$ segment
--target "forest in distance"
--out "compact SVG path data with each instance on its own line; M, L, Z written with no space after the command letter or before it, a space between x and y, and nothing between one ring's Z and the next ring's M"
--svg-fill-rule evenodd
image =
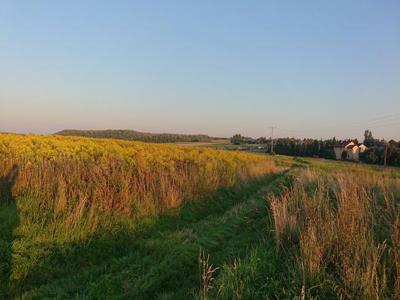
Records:
M67 129L55 133L55 135L70 136L76 136L96 138L102 138L121 139L126 140L147 142L156 143L167 143L200 142L209 142L218 138L211 137L207 135L201 134L182 134L160 133L149 133L126 129L119 129L97 130L85 130Z

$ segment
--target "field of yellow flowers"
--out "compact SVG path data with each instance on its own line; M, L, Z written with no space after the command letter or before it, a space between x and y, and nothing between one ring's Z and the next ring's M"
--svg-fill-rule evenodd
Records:
M265 156L259 155L199 148L181 147L168 144L149 144L137 142L69 137L6 134L0 134L0 178L10 186L9 198L24 195L36 198L40 207L59 215L70 216L72 222L80 219L85 215L89 216L98 212L109 212L127 215L134 217L156 214L166 209L179 206L184 200L204 196L220 187L228 187L240 182L271 172L276 169L272 161Z

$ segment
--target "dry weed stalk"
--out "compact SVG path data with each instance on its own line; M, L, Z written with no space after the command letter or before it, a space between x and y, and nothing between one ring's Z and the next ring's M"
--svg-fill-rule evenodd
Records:
M216 267L214 269L213 265L209 263L210 256L205 254L204 250L200 249L199 254L198 260L199 264L200 282L200 296L201 300L207 300L208 298L208 294L209 290L213 288L212 283L214 279L214 272L218 270L220 268Z
M275 226L275 235L277 242L277 246L282 246L284 242L288 241L293 240L296 234L297 226L297 217L295 212L289 207L289 203L288 199L292 196L290 191L286 190L281 196L277 197L273 195L269 197L269 203L272 213Z
M395 264L395 297L400 300L400 208L399 211L394 222L392 226L391 239L393 247L393 256Z

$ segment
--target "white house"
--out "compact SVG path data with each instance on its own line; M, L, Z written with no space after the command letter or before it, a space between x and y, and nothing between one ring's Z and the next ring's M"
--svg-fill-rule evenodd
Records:
M352 141L351 142L347 142L335 145L334 148L335 155L337 160L342 160L343 158L347 160L358 161L359 161L359 154L363 152L368 149L364 144L357 144Z
M369 148L363 144L360 144L359 146L360 150L360 154L361 153L367 150Z

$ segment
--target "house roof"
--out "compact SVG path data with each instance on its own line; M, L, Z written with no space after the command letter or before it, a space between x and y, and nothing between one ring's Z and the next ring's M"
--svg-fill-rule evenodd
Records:
M352 148L359 147L355 144L350 144L352 145L348 145L344 148L350 149L354 149Z
M351 140L349 140L345 141L339 142L334 145L334 148L344 148L351 149L355 146L360 146L364 144L355 143L355 142Z

